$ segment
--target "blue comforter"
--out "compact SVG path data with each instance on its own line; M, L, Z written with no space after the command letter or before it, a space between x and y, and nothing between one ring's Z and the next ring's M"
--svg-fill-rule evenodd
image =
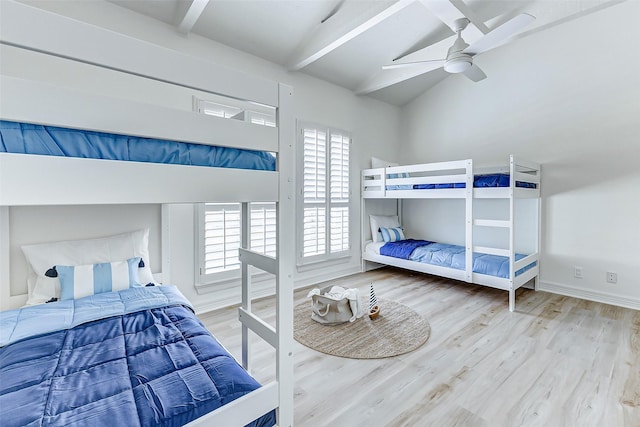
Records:
M389 242L384 245L380 248L380 254L382 255L405 259L409 259L414 250L417 248L431 244L433 242L422 240L407 239L394 242Z
M428 264L437 266L462 270L466 268L465 250L463 246L431 242L427 241L407 239L395 242L388 242L380 248L380 254ZM472 261L472 272L504 278L509 278L509 257L478 253L473 252ZM534 262L515 272L517 276L535 266ZM526 256L522 254L515 254L515 261L520 260Z
M0 391L1 425L6 426L78 425L97 426L176 426L185 424L261 386L225 351L194 315L186 299L174 287L164 286L132 289L0 313L3 346L0 350ZM257 426L273 426L276 414L272 411L250 425Z
M100 159L202 166L274 171L276 167L276 158L271 154L266 152L171 141L65 128L4 121L0 121L0 152L59 156Z

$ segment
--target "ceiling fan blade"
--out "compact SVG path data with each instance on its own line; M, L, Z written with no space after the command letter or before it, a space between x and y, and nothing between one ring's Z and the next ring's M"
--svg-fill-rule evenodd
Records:
M487 77L485 73L475 64L471 64L473 65L462 73L471 80L475 82L481 81Z
M515 34L535 20L534 16L524 13L515 17L494 29L469 46L464 52L475 55L494 48L502 44Z
M434 65L433 69L437 68L444 65L445 61L444 58L440 60L433 60L415 61L411 62L395 63L381 66L383 70L395 69L416 66L414 65L431 63Z

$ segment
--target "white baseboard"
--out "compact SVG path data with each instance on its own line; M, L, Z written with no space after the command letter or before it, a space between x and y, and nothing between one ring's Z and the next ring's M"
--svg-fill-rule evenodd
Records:
M241 297L239 293L239 282L235 288L229 288L224 290L216 291L215 301L208 303L194 304L196 314L203 314L212 311L237 305L241 303ZM294 290L307 287L315 284L340 278L361 272L359 265L357 266L349 266L337 271L333 271L320 277L317 272L310 276L303 278L299 278L294 281ZM253 299L266 297L275 295L273 279L269 280L264 280L253 284L253 289L252 293Z
M636 299L603 292L582 289L562 284L545 281L539 281L539 290L562 295L608 304L638 310L640 310L640 299Z

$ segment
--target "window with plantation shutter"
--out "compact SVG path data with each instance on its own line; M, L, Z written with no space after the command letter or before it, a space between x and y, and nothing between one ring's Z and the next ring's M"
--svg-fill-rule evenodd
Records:
M218 204L208 203L199 206L198 223L198 259L197 272L199 276L199 283L207 283L239 277L240 262L238 256L238 250L241 242L242 224L241 203L222 203ZM249 239L251 249L257 252L276 257L276 214L275 203L249 203L250 234Z
M301 264L345 256L349 254L349 159L350 137L348 133L324 126L299 123L300 153L299 160L301 176L299 227L300 231L298 261Z

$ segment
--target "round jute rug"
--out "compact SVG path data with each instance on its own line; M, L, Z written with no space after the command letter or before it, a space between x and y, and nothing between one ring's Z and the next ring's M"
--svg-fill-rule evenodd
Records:
M410 308L395 301L377 298L380 309L380 316L372 321L366 314L352 323L348 323L332 326L323 325L311 319L311 302L308 300L295 306L294 311L294 338L302 344L320 352L340 357L359 359L375 359L395 356L407 353L420 347L428 340L431 330L428 321Z

